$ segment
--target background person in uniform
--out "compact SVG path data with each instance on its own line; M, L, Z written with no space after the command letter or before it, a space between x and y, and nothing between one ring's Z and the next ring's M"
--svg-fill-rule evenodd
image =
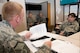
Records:
M36 21L35 16L34 18L32 12L29 12L28 14L27 21L28 29L33 26L37 24L35 24Z
M47 32L48 30L48 18L45 17L42 12L38 12L40 13L36 16L37 23L36 21L37 24L45 23L46 24Z
M76 20L76 16L75 13L70 13L68 16L67 21L68 19L68 21L62 24L60 28L60 35L65 35L66 36L71 35L75 33L79 30L79 24Z
M24 15L24 11L22 6L19 4L15 2L8 2L4 4L2 10L2 16L4 20L1 22L0 23L0 53L30 53L30 51L28 47L27 46L26 44L25 46L24 40L29 39L29 38L31 34L29 31L26 35L25 33L25 36L22 37L16 33L14 29L15 29L16 26L20 24L23 19ZM46 41L48 42L45 42L43 46L39 48L39 50L35 53L51 53L50 49L51 45L51 41Z
M39 24L44 23L46 23L46 18L41 11L40 13L39 11L39 13L36 18L37 20L38 25Z

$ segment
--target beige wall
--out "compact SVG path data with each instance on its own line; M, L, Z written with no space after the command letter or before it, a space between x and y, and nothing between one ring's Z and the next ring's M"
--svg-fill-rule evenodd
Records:
M23 6L24 10L24 15L25 13L23 21L21 24L22 25L17 26L15 30L17 31L15 32L20 32L24 30L26 30L27 27L25 26L27 25L26 22L26 16L25 5L25 0L11 0L9 1L14 1L19 3Z

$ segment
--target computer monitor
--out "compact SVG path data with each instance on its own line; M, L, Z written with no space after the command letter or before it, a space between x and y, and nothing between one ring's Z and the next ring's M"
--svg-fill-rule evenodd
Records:
M42 6L39 4L26 4L26 10L42 10Z

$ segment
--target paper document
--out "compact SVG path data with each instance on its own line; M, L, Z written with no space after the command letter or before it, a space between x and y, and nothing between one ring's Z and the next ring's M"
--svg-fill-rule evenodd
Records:
M30 38L30 39L34 39L39 38L46 35L47 33L46 24L44 23L42 24L41 24L34 26L30 28L30 33L31 31L32 35Z
M52 38L46 38L48 39L44 39L32 42L32 43L35 47L39 47L43 46L44 42L48 41Z
M54 40L52 43L52 48L50 49L57 51L59 53L80 53L80 48L70 43L70 42L58 40Z
M20 36L24 36L29 32L26 30L23 31L18 33Z

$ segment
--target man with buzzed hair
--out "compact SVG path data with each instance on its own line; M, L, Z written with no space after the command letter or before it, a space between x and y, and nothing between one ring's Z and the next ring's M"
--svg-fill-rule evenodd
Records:
M3 21L1 22L0 23L0 53L31 53L28 47L27 46L26 44L25 46L24 40L29 39L31 34L29 31L26 35L25 33L25 36L22 37L16 33L14 29L17 27L15 26L18 26L21 22L22 21L24 16L24 12L23 8L20 4L16 2L10 2L12 1L8 2L3 5L2 12ZM45 42L43 46L41 48L40 47L36 53L51 53L51 49L50 51L51 45L51 41L46 41L48 42Z

